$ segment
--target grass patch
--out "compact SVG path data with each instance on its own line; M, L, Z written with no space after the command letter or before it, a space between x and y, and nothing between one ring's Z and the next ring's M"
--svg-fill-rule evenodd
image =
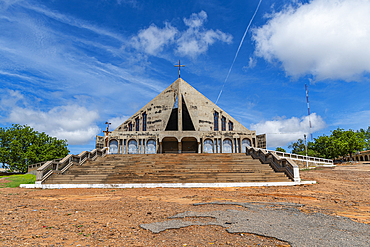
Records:
M34 184L36 179L36 176L31 174L24 174L20 175L2 176L0 176L0 178L6 178L4 179L8 181L4 183L2 181L0 184L0 188L12 188L19 187L20 184Z

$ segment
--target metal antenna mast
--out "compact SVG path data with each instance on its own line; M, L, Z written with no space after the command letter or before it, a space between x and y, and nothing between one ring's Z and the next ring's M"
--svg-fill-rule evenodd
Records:
M308 89L306 82L305 84L306 97L307 101L308 112L309 124L310 130L311 142L313 139L312 132L311 128L312 128L310 116L309 100L308 94L308 90L307 87Z

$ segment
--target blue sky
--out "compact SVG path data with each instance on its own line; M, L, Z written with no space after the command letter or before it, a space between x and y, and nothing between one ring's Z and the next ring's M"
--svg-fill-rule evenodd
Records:
M367 128L370 124L369 76L370 62L370 2L363 0L262 1L242 44L229 78L225 80L245 31L260 1L150 1L128 0L64 1L0 0L0 126L6 127L14 123L25 124L56 137L68 140L71 153L94 149L95 135L100 134L106 121L110 121L116 127L178 78L178 72L174 65L180 60L186 67L181 71L182 78L214 102L225 83L218 105L249 129L266 134L268 148L273 149L277 146L286 146L309 132L304 83L308 84L313 137L328 133L335 128L354 129Z

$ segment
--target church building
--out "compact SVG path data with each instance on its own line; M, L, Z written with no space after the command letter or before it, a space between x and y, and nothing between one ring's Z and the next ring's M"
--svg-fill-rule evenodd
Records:
M101 148L108 145L110 154L147 154L170 153L245 153L247 146L262 148L266 148L266 139L265 134L256 136L256 132L248 129L219 107L204 96L181 78L179 78L167 88L132 116L126 121L111 132L106 131L104 136L96 136L96 148Z

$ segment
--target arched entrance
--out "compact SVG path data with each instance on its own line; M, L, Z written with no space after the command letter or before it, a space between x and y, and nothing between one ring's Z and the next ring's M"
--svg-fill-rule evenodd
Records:
M226 139L223 141L222 152L223 153L232 153L232 141L230 139Z
M246 153L247 146L248 147L252 146L251 145L251 141L248 139L246 138L242 140L242 153Z
M192 137L184 137L183 139L182 137L181 144L182 148L181 148L182 153L198 153L198 143L196 138Z
M360 156L360 161L364 161L363 158L363 156Z
M178 142L177 138L173 137L164 137L162 141L162 153L178 153Z
M365 155L365 161L368 161L368 157L369 156Z
M109 153L112 154L117 154L118 152L118 141L116 140L111 140L109 144Z
M128 143L128 154L137 154L137 141L135 140L130 140Z
M147 142L146 153L149 154L155 154L156 152L156 141L151 139L152 140L148 140Z
M206 139L203 143L203 153L213 153L213 141L209 139Z

